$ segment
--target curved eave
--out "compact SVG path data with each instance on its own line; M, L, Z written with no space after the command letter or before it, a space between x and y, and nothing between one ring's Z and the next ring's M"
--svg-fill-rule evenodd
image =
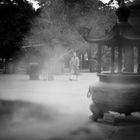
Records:
M135 31L132 26L127 23L123 24L119 24L115 25L113 29L108 33L105 36L98 38L85 37L85 40L90 43L95 43L107 45L116 45L121 42L122 42L122 44L124 39L124 43L131 43L135 45L140 44L140 34Z
M135 41L140 41L140 34L139 36L137 35L130 35L125 34L121 35L122 37L128 40Z
M140 33L136 32L132 26L130 24L126 23L126 24L118 26L119 28L119 32L120 36L121 36L126 39L128 40L135 41L140 41Z
M115 31L113 28L113 30L104 36L102 37L96 38L88 37L84 37L85 40L90 43L104 43L109 42L113 40L114 40L114 39L117 35L116 29Z

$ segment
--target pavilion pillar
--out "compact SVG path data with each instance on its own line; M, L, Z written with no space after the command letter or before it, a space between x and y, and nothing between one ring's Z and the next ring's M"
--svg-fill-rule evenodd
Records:
M114 73L114 68L115 56L115 49L113 45L111 48L111 72Z
M124 47L124 72L134 72L134 47L130 46L132 45L128 45Z
M137 68L137 72L140 73L140 47L138 47L138 58L137 62L138 64Z
M90 60L92 55L91 49L92 51L91 47L91 45L87 51L88 56L88 60Z
M85 63L84 52L82 55L82 69L84 69Z
M101 73L101 64L102 62L101 61L102 57L101 59L102 55L101 57L102 51L102 47L99 43L98 46L98 50L97 55L98 53L97 59L98 63L97 70L98 73Z
M121 73L122 71L122 46L118 46L118 73Z

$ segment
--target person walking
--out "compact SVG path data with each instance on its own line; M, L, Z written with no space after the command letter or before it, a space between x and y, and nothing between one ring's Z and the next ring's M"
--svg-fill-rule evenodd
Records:
M70 76L69 80L75 80L73 79L78 80L78 76L79 64L79 59L76 53L77 52L73 52L73 55L71 59L70 60ZM75 78L74 79L74 77L75 77Z

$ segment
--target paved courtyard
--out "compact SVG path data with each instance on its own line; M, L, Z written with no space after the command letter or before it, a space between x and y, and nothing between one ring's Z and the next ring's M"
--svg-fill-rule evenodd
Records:
M12 107L10 115L5 116L2 118L1 116L0 127L0 140L63 140L117 140L126 138L128 140L132 139L134 134L136 140L140 138L138 134L140 129L140 123L139 119L132 123L123 124L118 126L114 126L108 123L102 122L96 123L90 121L88 117L91 115L89 108L91 101L86 95L90 84L94 84L98 79L95 73L81 73L79 77L78 81L69 81L69 75L60 75L56 76L54 81L30 81L28 75L0 75L0 100L12 101L11 105Z

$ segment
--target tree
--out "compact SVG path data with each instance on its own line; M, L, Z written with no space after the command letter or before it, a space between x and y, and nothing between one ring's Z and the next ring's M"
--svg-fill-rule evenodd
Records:
M25 0L1 0L0 3L0 57L1 59L5 59L6 61L11 58L15 58L13 57L19 52L22 45L22 40L27 33L29 31L33 20L36 15L36 13L31 4L30 4Z
M58 57L63 56L67 51L75 49L84 49L88 47L88 43L83 40L82 35L88 32L94 37L97 37L104 36L106 32L109 32L112 28L116 22L115 8L113 8L109 5L114 1L110 1L110 4L103 4L101 1L97 0L43 0L39 0L39 5L40 3L41 8L39 9L40 13L39 17L36 19L30 33L29 33L25 39L25 44L28 46L36 46L36 43L37 44L42 47L37 47L39 52L48 60L48 59L53 57L55 52L56 48L58 49L58 45L62 49L63 47L63 53L56 57L55 59L58 60Z

